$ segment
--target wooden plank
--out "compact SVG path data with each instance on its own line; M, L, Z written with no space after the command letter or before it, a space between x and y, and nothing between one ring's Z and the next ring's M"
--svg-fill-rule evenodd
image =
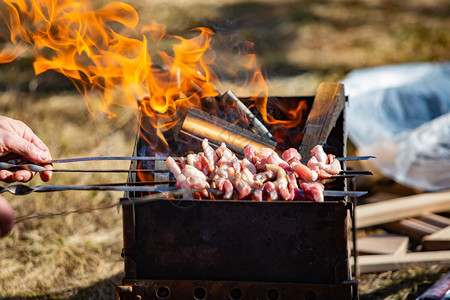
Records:
M425 214L416 218L408 218L404 219L394 222L383 224L382 228L389 232L405 235L417 241L421 241L432 235L436 234L442 230L442 229L450 226L450 219L438 215L429 213L431 214ZM446 248L445 235L442 235L443 239L433 240L428 243L428 250L450 250L450 246ZM437 235L438 238L441 235Z
M425 237L422 243L424 249L431 251L446 250L450 250L450 226L448 226L430 235Z
M323 145L326 141L339 116L344 109L345 103L344 86L340 83L322 82L318 87L311 110L309 113L307 118L299 151L303 158L307 159L311 157L311 149L318 144Z
M365 204L374 203L378 202L383 201L394 199L404 196L406 195L401 195L387 192L383 191L379 191L363 199ZM356 169L365 169L364 167L360 167ZM350 162L346 162L348 168L349 163ZM371 180L373 176L369 176L370 178ZM375 172L378 173L380 172Z
M428 213L417 217L417 219L430 224L436 226L440 228L444 228L448 226L450 226L450 218L449 218L439 215L431 213Z
M370 254L406 254L407 250L409 238L406 236L397 235L393 234L379 234L360 238L357 241L357 247L359 255Z
M450 266L450 251L431 251L427 252L416 252L399 255L392 255L388 254L384 255L366 255L358 256L358 264L360 273L382 272L392 270L396 270L413 266L424 267L428 267L432 265L438 264L443 267L447 267Z
M355 219L357 228L361 228L396 221L404 218L415 217L430 212L443 212L450 211L450 191L443 191L445 192L426 193L410 196L374 203L362 205L356 207L356 219Z
M388 223L382 225L382 228L389 232L397 233L399 234L406 235L411 238L417 241L421 241L423 237L434 233L440 230L441 228L414 218L408 218L397 221Z

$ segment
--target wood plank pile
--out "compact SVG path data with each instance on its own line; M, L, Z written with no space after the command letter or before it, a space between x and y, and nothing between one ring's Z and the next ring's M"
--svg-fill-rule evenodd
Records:
M358 205L355 209L355 222L358 234L356 245L357 255L357 273L381 272L403 268L414 265L424 267L435 264L442 266L450 266L450 191L441 191L443 192L423 193L401 197L384 194L375 194L367 199L368 204Z

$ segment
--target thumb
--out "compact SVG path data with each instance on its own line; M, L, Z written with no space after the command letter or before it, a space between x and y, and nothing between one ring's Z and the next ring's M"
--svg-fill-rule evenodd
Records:
M7 139L6 145L10 152L12 152L21 155L24 159L29 160L36 163L44 163L48 161L50 154L48 149L44 150L38 147L33 143L27 140L17 136L15 138Z

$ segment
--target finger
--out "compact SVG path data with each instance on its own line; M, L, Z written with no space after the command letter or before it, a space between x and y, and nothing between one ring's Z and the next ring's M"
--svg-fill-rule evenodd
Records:
M0 136L0 155L3 156L9 153L15 153L21 155L25 159L37 163L45 163L50 157L50 152L47 146L42 141L26 124L19 120L15 120L7 117L0 116L0 132L2 133Z
M51 179L53 172L49 171L44 171L46 172L40 172L40 176L41 180L45 181L49 181ZM53 166L50 164L46 164L42 166L46 168L46 169L51 170L53 169Z
M16 136L5 141L6 145L10 152L13 152L20 155L25 159L37 163L44 163L49 160L50 152L41 149L31 142L25 139Z
M31 142L37 147L43 151L49 154L50 152L49 148L47 146L38 136L33 133L33 134L30 141Z
M12 229L14 225L14 212L10 205L9 204L6 199L0 196L0 237L3 237L9 233Z
M19 170L14 172L13 171L12 179L13 181L26 182L30 181L34 176L36 172L32 172L27 170Z
M21 121L17 120L15 120L16 122L17 130L15 130L20 137L29 142L43 152L42 153L39 157L42 161L39 160L34 162L44 163L45 162L49 159L50 155L50 151L46 144L34 133L32 129L27 126L26 124Z
M0 170L0 180L4 182L9 183L13 181L12 179L13 173L11 171L7 170Z

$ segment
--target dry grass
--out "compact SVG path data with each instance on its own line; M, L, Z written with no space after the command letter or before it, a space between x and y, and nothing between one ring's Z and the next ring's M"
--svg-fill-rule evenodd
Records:
M443 61L449 59L450 4L442 0L430 1L424 0L402 1L395 4L380 0L350 1L247 1L237 0L147 1L127 1L139 10L143 25L153 19L168 25L169 33L184 34L188 29L198 26L212 27L216 32L214 45L219 57L229 55L243 38L254 41L259 58L269 77L272 95L286 95L313 94L320 81L337 81L352 69L385 64L419 61ZM120 282L123 265L120 255L122 244L121 216L115 209L97 210L91 209L115 203L122 193L67 192L50 194L33 194L21 197L7 196L19 216L64 212L87 207L88 212L26 220L17 224L11 235L0 241L0 298L15 299L113 299L115 285ZM3 91L0 95L0 113L23 120L49 145L54 158L100 155L131 155L134 139L134 113L123 109L116 120L96 119L89 114L83 99L68 83L51 72L35 78L31 66L31 58L25 58L0 68L0 85ZM413 269L365 276L361 280L361 299L412 299L446 271L438 268ZM51 184L81 184L125 181L126 175L87 174L82 176L74 174L55 174ZM127 163L116 163L117 168L128 168ZM37 178L31 184L41 184ZM108 166L99 162L98 167Z
M450 270L436 265L428 268L411 267L397 271L391 271L375 274L367 274L361 277L359 281L360 299L363 300L368 300L387 299L391 300L410 299L415 299L446 274Z
M119 274L123 268L120 253L122 246L122 237L121 216L115 208L97 211L93 208L113 204L121 197L121 193L105 192L101 193L87 192L65 192L61 193L32 194L27 196L17 197L6 195L15 209L17 217L62 213L87 208L86 213L81 213L27 220L17 224L11 235L0 241L0 296L30 295L66 294L91 285L100 280L110 280L112 274ZM134 116L126 111L122 117L129 116L125 124L117 124L108 120L96 120L88 113L83 98L75 92L60 93L56 95L32 95L21 93L6 92L0 95L0 109L8 115L26 122L51 148L53 157L68 157L106 155L131 155L135 135L132 128ZM126 181L126 174L91 174L55 173L51 184L88 184ZM93 165L78 163L72 167L108 168L107 164L101 163ZM118 162L117 168L128 168L130 163ZM43 184L36 177L30 185Z

